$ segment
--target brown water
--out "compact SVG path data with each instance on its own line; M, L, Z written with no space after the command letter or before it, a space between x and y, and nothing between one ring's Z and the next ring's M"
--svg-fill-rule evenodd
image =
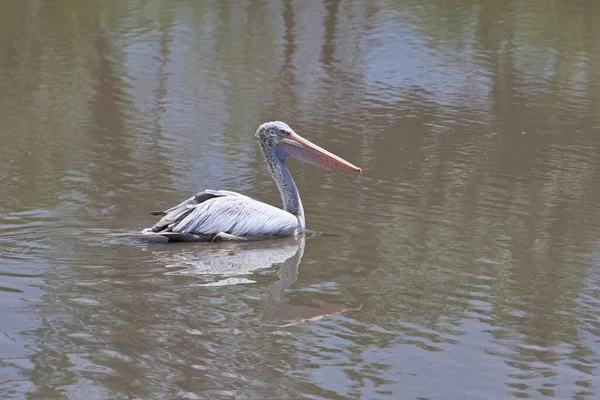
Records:
M283 1L104 1L31 0L6 3L0 21L0 399L388 398L399 399L600 398L600 4L596 1ZM280 200L252 134L260 123L275 119L286 121L301 134L365 169L361 175L330 172L297 162L289 163L306 207L309 234L305 238L244 245L169 244L143 239L138 232L156 221L148 211L166 208L205 188L235 190L279 206Z

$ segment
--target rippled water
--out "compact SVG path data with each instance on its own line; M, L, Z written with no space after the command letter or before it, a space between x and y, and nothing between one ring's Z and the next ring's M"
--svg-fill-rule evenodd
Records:
M600 6L594 1L419 2L411 1L142 1L17 1L0 15L0 379L0 399L371 398L411 399L592 398L600 397L600 113ZM205 188L235 190L279 206L280 199L252 133L261 122L275 119L285 120L302 135L363 168L361 176L331 172L293 161L289 164L302 196L310 232L297 240L236 244L172 244L144 238L138 232L156 221L147 212L168 207Z

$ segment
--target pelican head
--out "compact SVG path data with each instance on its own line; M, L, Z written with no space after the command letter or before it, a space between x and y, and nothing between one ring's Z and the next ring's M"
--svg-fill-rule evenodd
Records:
M362 172L362 169L314 144L299 135L285 123L280 121L265 122L257 128L256 135L266 156L268 156L272 154L283 162L287 157L291 157L325 169L352 172Z

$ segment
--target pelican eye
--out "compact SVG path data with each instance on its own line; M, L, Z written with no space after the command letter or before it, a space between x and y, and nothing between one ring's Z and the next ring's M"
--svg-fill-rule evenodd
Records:
M283 137L288 135L287 131L283 129L278 129L278 134Z

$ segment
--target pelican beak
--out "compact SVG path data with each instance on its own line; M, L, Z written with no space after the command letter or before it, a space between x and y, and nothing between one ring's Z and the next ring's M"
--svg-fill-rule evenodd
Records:
M362 172L362 169L303 138L296 133L292 132L288 137L280 140L280 145L287 155L297 159L325 169L352 172Z

